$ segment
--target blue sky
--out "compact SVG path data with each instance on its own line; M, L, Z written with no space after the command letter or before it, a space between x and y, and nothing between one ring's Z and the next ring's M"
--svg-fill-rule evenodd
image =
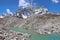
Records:
M33 0L33 1L32 5L33 3L37 6L42 6L48 9L50 10L48 11L55 12L60 12L60 0ZM14 12L19 8L18 4L19 6L19 0L0 0L0 14L4 13L2 12L6 13L6 9L10 9L13 13ZM26 1L29 2L28 0Z

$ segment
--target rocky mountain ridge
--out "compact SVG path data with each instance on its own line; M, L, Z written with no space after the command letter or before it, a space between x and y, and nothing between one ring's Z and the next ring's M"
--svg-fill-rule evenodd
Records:
M60 15L52 14L50 14L52 13L47 10L48 9L40 8L41 7L37 8L33 7L31 8L29 7L24 9L20 9L12 16L5 16L4 18L0 18L0 25L1 29L3 27L14 27L23 28L28 30L32 30L40 34L45 34L45 33L49 34L54 33L60 33Z

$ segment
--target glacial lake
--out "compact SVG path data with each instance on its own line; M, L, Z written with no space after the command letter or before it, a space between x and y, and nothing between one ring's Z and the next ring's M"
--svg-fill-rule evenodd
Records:
M11 27L10 29L16 32L19 32L31 34L31 36L30 40L60 40L60 34L53 34L47 35L49 34L44 35L40 34L42 35L35 33L35 32L31 30L27 30L22 28Z

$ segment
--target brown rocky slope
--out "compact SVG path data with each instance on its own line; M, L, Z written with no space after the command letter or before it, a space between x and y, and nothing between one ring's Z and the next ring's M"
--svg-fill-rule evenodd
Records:
M24 28L28 30L29 28L29 30L33 30L38 33L41 34L45 34L45 33L49 34L54 33L60 33L60 15L55 15L51 14L41 15L37 14L35 15L34 15L26 19L19 18L11 16L10 17L6 17L2 19L0 19L0 27L10 27L14 26L15 27Z

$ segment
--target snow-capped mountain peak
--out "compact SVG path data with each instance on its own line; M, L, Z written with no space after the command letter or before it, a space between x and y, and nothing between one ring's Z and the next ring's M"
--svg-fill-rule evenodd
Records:
M4 18L5 17L1 15L0 18Z
M16 11L14 15L18 16L18 17L27 18L35 14L44 15L42 14L47 14L48 10L47 8L37 7L33 6L29 6L25 8L21 8ZM19 15L17 15L17 14L18 14Z

